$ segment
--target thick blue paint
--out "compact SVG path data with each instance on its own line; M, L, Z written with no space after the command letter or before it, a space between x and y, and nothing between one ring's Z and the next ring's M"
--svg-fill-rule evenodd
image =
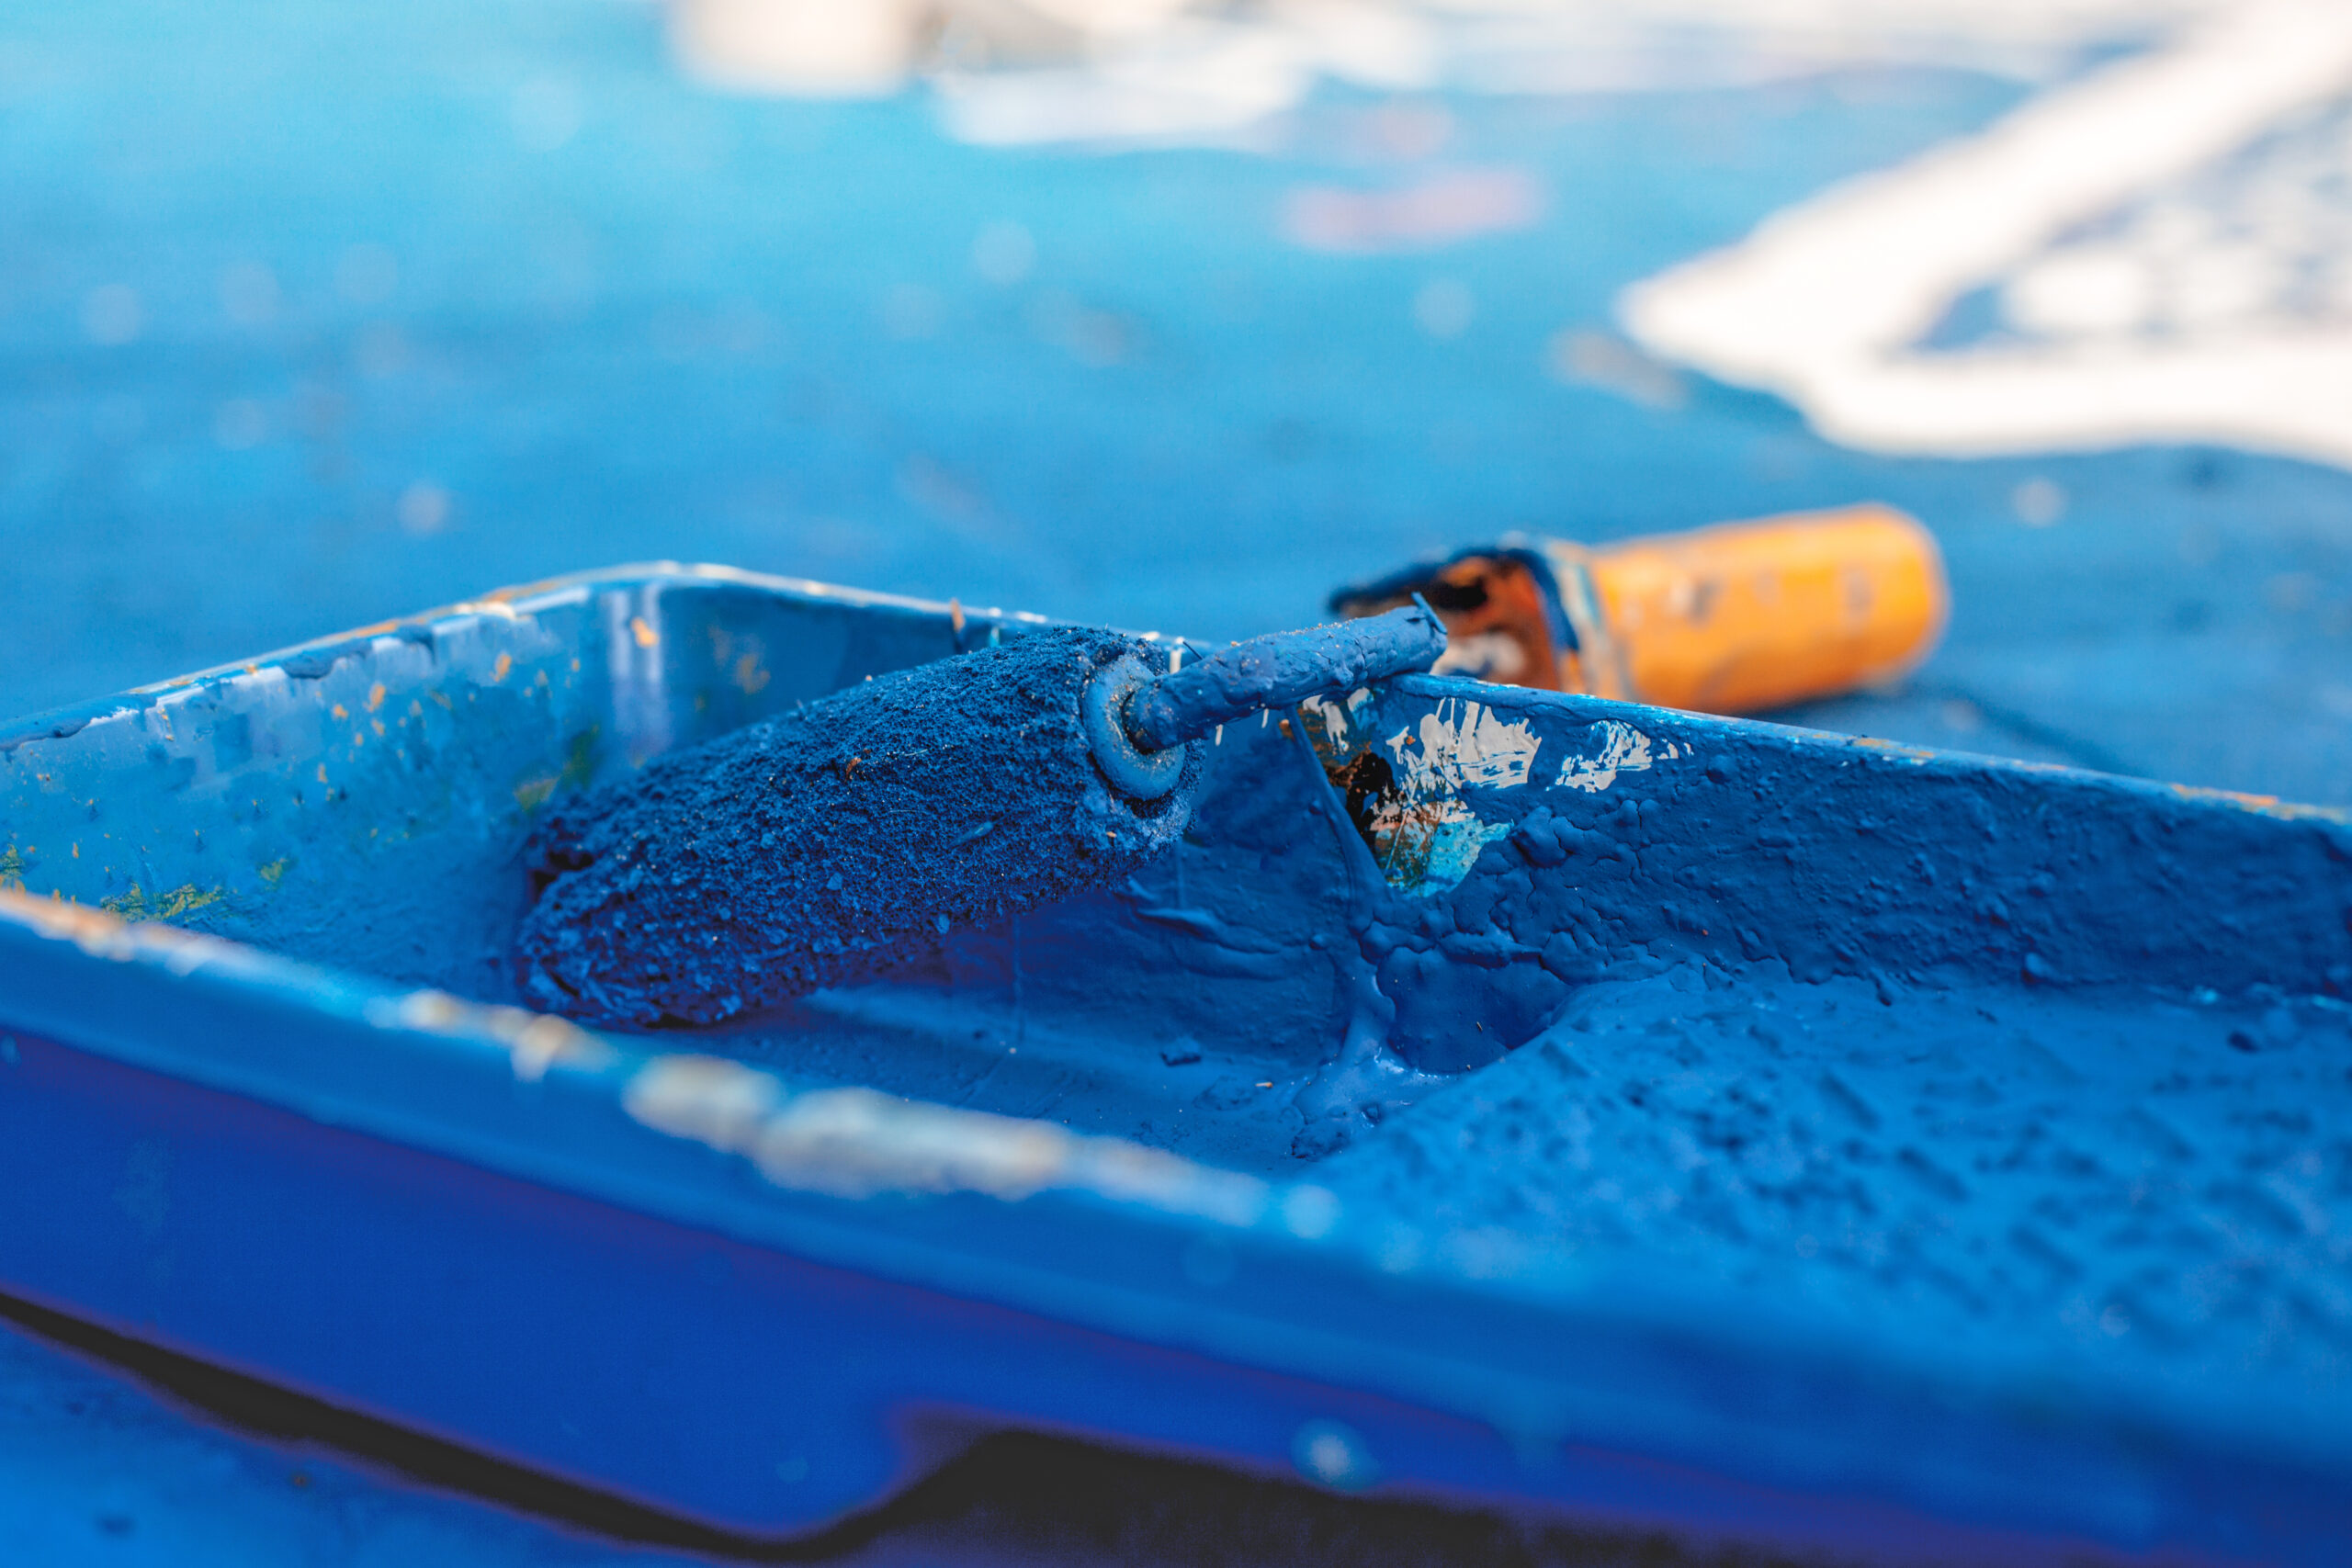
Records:
M1433 615L1420 607L1407 607L1355 621L1344 621L1294 633L1273 633L1214 651L1136 693L1126 706L1126 726L1138 743L1154 751L1210 736L1217 728L1273 707L1289 707L1312 695L1350 690L1394 675L1428 670L1445 650L1446 635Z
M535 1006L606 1025L713 1024L933 953L952 928L998 924L1046 903L1117 882L1175 842L1189 821L1190 793L1182 783L1145 802L1123 794L1097 765L1082 714L1085 692L1113 665L1150 652L1148 643L1114 633L1054 629L860 682L792 713L660 758L639 772L554 807L525 852L536 875L548 878L522 925L515 948L525 997Z
M1426 610L1406 608L1378 617L1256 638L1153 677L1148 643L1115 634L1070 629L1036 633L854 685L785 716L660 758L639 773L556 806L524 852L542 886L516 940L523 994L532 1005L605 1025L714 1024L936 953L951 929L1001 924L1039 906L1117 883L1175 843L1190 821L1193 756L1184 746L1262 710L1431 664L1444 648L1444 632ZM1125 665L1148 679L1122 685L1125 728L1159 762L1091 720L1109 712L1088 698Z
M1525 526L1596 538L1876 495L1913 508L1938 532L1959 598L1949 643L1908 691L1815 705L1808 723L2346 804L2352 723L2326 704L2345 659L2352 480L2303 464L2181 449L1960 464L1866 458L1820 444L1778 404L1697 384L1663 408L1544 373L1553 332L1605 325L1613 291L1838 179L1986 122L2016 89L1951 73L1558 105L1453 100L1447 163L1520 163L1552 196L1543 225L1426 256L1315 257L1272 238L1293 185L1409 182L1427 167L1364 160L1367 102L1331 93L1306 106L1274 153L979 153L941 143L922 106L753 103L702 94L671 77L642 7L95 4L8 15L0 209L0 708L21 713L479 589L605 561L675 553L1227 638L1311 618L1330 585ZM2184 1261L2193 1340L2225 1360L2256 1322L2290 1359L2336 1344L2342 1265L2319 1235L2343 1112L2324 1007L2250 991L2171 1013L2121 987L2106 1022L1995 977L1926 1000L1899 985L1908 1053L1872 1056L1849 979L1785 985L1768 963L1723 970L1773 1013L1746 1020L1685 987L1706 967L1595 984L1604 1087L1585 1085L1594 1051L1573 1018L1439 1093L1387 1059L1323 1067L1351 927L1312 915L1347 863L1271 763L1262 790L1208 787L1215 877L1195 847L1138 884L948 948L939 982L828 994L726 1044L812 1083L861 1082L1154 1139L1227 1164L1289 1170L1308 1125L1355 1140L1315 1169L1384 1212L1634 1247L1735 1299L1866 1309L1895 1258L1929 1303L1907 1346L2014 1341L2128 1382L2193 1356L2163 1324ZM950 647L936 620L806 615L761 701L716 671L662 693L621 681L566 709L476 685L474 720L434 738L468 787L387 823L294 778L248 823L146 782L140 746L105 752L100 829L131 846L82 896L234 884L238 898L196 912L282 949L492 997L526 884L503 860L526 827L513 789L560 777L602 714L600 768ZM0 1532L25 1561L613 1561L623 1553L350 1473L290 1499L266 1450L187 1425L20 1351L11 1387L60 1392L7 1433ZM513 92L548 73L582 87L589 123L556 154L515 145ZM2019 1112L2033 1146L1987 1153L1952 1122L1951 1084L2003 1119L2032 1068L2065 1089ZM971 275L972 235L1008 217L1038 237L1038 275L1005 289ZM220 270L250 260L275 271L287 302L273 322L239 328L220 309ZM128 348L85 340L82 297L117 281L140 289L149 330ZM1471 288L1477 320L1448 345L1410 329L1414 291L1440 276ZM1482 1173L1449 1154L1453 1195L1415 1187L1412 1145L1535 1145ZM337 293L336 261L360 241L394 249L399 286L373 305ZM2220 1258L2114 1236L2152 1204L2234 1247ZM1182 960L1201 981L1140 1007L1094 976ZM938 334L893 339L877 309L899 283L934 292ZM2180 1510L2254 1491L2222 1466L2169 1473ZM1115 324L1125 356L1085 364L1065 329L1074 304ZM2009 492L2041 476L2071 498L2056 527L2021 528ZM212 734L220 752L319 742L232 713ZM1951 1305L1986 1258L2073 1285L2056 1294L1985 1273L1982 1310ZM453 497L438 533L402 527L398 498L421 479ZM2074 1078L2159 1110L2104 1132ZM203 849L128 831L181 810L205 818ZM222 446L222 405L257 402L264 441ZM1964 1213L1903 1150L1951 1154ZM751 597L694 624L774 636ZM379 801L408 786L355 765L334 785ZM1969 1008L2001 1032L1980 1086ZM1375 1135L1359 1108L1428 1095ZM2143 1040L2180 1065L2129 1078ZM1326 943L1264 938L1270 909ZM2174 1077L2211 1083L2176 1122ZM357 713L368 689L320 675ZM1657 1181L1611 1191L1621 1163ZM1638 1468L1592 1495L1633 1495Z
M0 1253L6 1288L528 1462L747 1529L803 1529L876 1495L933 1454L905 1422L1037 1425L1281 1471L1318 1421L1355 1431L1388 1488L1871 1551L2058 1560L2082 1544L2325 1563L2352 1529L2352 1314L2346 1314L2352 830L2336 815L1424 676L1388 682L1317 756L1300 717L1227 729L1180 844L1120 884L948 942L889 978L662 1043L749 1065L671 1122L628 1110L650 1057L402 990L421 981L495 1001L528 881L519 850L551 795L662 754L1021 622L701 572L564 584L21 727L6 742L0 829L31 891L181 903L181 921L260 944L212 950L17 917L0 926L0 1010L19 1055L1 1111L17 1242ZM1526 783L1426 789L1498 830L1461 881L1434 889L1369 850L1325 772L1357 747L1478 728L1475 711L1534 740ZM857 1142L902 1096L1032 1120L910 1122L907 1144ZM844 1139L773 1164L794 1109L855 1104ZM1208 1167L1033 1142L1057 1125L1167 1146Z

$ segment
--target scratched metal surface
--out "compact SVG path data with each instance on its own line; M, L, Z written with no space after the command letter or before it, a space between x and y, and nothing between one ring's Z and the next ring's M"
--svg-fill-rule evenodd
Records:
M1325 588L1416 554L1532 525L1596 537L1871 495L1911 506L1939 533L1960 604L1950 646L1907 694L1826 705L1815 723L2338 804L2352 775L2352 720L2320 703L2313 673L2344 669L2348 480L2331 470L2209 450L1978 464L1869 460L1825 445L1772 402L1685 380L1661 405L1546 372L1551 334L1604 321L1613 290L1837 178L1983 124L2016 99L2008 84L1938 72L1574 105L1460 101L1452 156L1527 168L1552 197L1539 227L1434 255L1332 258L1288 250L1274 234L1281 199L1297 182L1387 179L1362 152L1364 101L1318 98L1278 153L985 153L942 143L920 102L822 107L715 98L669 73L651 13L633 6L409 6L370 17L260 5L11 6L0 19L0 709L22 714L529 578L614 559L681 556L1202 635L1238 635L1308 618ZM609 1561L629 1552L322 1461L296 1488L282 1453L193 1422L36 1347L11 1340L12 1435L0 1533L28 1561ZM591 113L566 148L537 153L516 138L516 91L552 72L582 86ZM1008 290L973 273L974 235L1009 217L1038 236L1036 276ZM2287 1166L2226 1193L2213 1234L2284 1223L2302 1178ZM1470 332L1439 344L1410 325L1414 292L1434 276L1465 281L1480 303ZM269 322L241 326L222 301L224 271L258 261L283 291ZM138 291L144 330L122 346L92 342L85 307L107 285ZM2059 527L2021 527L2011 497L2030 478L2054 479L2073 499ZM929 290L932 335L895 336L909 325L903 285ZM1747 1222L1693 1204L1650 1234ZM1685 1100L1700 1143L1726 1125ZM1623 1136L1602 1118L1563 1148ZM1675 1092L1716 1093L1702 1060Z

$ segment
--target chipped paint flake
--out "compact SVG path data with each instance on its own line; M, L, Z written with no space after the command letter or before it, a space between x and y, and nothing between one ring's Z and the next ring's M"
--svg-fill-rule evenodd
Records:
M1350 732L1347 711L1337 703L1317 697L1310 697L1300 705L1299 712L1306 724L1310 739L1317 740L1333 752L1344 752L1348 748Z
M1357 733L1363 710L1373 701L1370 690L1359 687L1342 701L1323 697L1309 697L1297 708L1309 739L1327 766L1336 766L1360 747Z
M684 1054L657 1057L637 1071L622 1093L628 1114L648 1128L745 1157L775 1186L838 1197L971 1192L1015 1202L1047 1190L1072 1190L1241 1226L1253 1224L1277 1205L1276 1190L1257 1178L1222 1171L1120 1139L1078 1134L1053 1123L903 1100L856 1087L792 1093L774 1076L728 1059Z
M596 1035L566 1020L510 1006L476 1004L428 987L368 1000L363 1010L369 1022L380 1028L408 1030L447 1037L475 1040L504 1050L517 1081L538 1082L559 1063L583 1070L600 1069L614 1061L613 1049Z
M1510 790L1529 784L1541 743L1531 720L1514 719L1476 700L1451 697L1376 741L1379 705L1369 689L1358 689L1341 702L1312 699L1298 710L1325 770L1341 788L1360 793L1363 783L1357 763L1385 763L1386 775L1356 818L1385 881L1401 891L1425 897L1441 893L1466 877L1485 846L1510 832L1509 821L1487 821L1463 795L1466 790Z
M1383 878L1400 890L1426 897L1454 887L1467 876L1486 845L1510 833L1511 823L1484 821L1467 803L1456 797L1417 798L1388 796L1374 806L1368 826Z
M206 890L191 883L149 896L137 883L131 883L126 892L99 899L99 908L128 921L172 920L189 914L222 899L225 890L220 887Z
M561 1063L586 1069L605 1066L613 1058L611 1049L593 1033L560 1017L507 1006L492 1006L481 1010L481 1028L508 1050L514 1077L521 1082L539 1082L553 1066Z
M1529 721L1510 722L1476 700L1448 698L1420 719L1417 733L1401 731L1387 743L1400 784L1411 795L1451 794L1465 788L1510 789L1525 785L1541 742Z
M1565 761L1554 784L1595 794L1611 788L1621 773L1648 771L1654 766L1651 738L1626 723L1613 719L1601 721L1592 728L1600 746L1592 754L1569 755Z

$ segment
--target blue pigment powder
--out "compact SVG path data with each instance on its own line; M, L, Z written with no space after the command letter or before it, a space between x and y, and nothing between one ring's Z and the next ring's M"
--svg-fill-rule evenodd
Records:
M543 886L517 935L518 980L534 1005L598 1023L642 1027L719 1021L933 952L951 929L994 923L1081 890L1114 884L1175 842L1187 823L1200 764L1189 754L1172 789L1143 801L1114 788L1092 759L1080 700L1097 671L1129 656L1157 673L1165 660L1150 643L1100 629L1053 629L865 682L780 717L654 761L636 775L561 804L534 835L526 854Z

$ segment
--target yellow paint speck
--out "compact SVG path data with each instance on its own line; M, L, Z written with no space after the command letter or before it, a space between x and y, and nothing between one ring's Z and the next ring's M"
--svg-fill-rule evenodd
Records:
M492 675L492 682L503 682L512 671L514 661L510 653L501 652L494 664Z
M632 617L629 624L632 636L638 647L650 649L658 644L658 635L642 616Z
M74 843L71 847L71 857L74 859L79 859L79 852L78 843Z
M368 695L367 704L368 709L372 713L380 708L386 697L387 690L383 683L378 682L371 686Z
M316 768L316 775L318 782L323 784L328 782L328 775L324 765L322 761Z
M337 720L343 720L348 717L348 711L344 705L336 704L331 708L331 716Z
M375 735L380 738L386 734L386 728L381 719L371 721L371 727Z

